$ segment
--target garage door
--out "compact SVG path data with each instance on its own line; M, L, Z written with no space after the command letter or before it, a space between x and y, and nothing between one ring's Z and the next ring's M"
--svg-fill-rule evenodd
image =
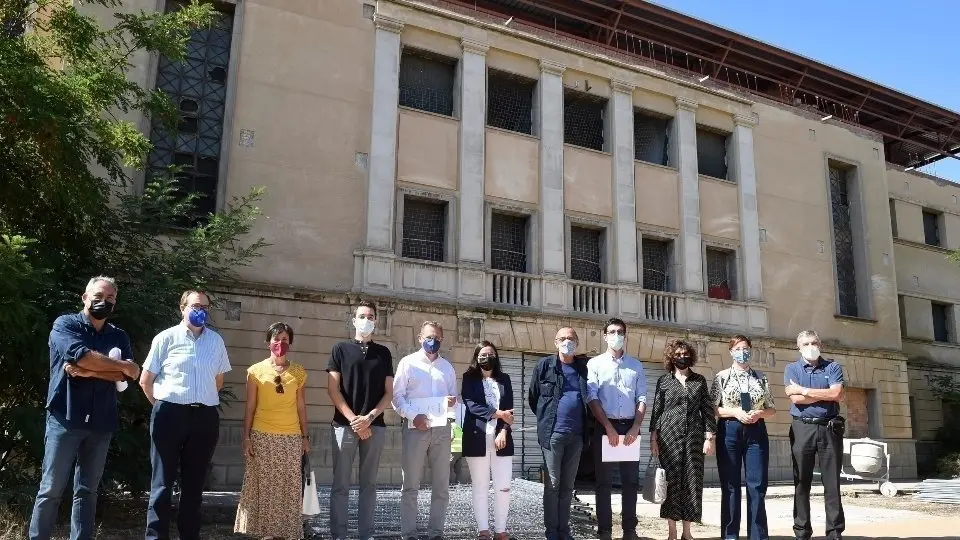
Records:
M527 477L527 471L534 475L532 468L539 467L542 462L542 456L536 436L536 417L527 404L527 384L530 374L541 356L528 356L513 352L505 352L500 354L502 370L510 377L514 390L514 414L513 435L515 450L513 463L514 477Z

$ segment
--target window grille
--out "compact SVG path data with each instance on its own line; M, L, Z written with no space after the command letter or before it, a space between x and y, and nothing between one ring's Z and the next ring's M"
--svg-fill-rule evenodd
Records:
M837 281L839 309L841 315L858 316L857 280L854 258L854 244L849 196L849 183L847 177L847 172L839 168L830 166L829 170L830 188Z
M696 132L698 167L699 174L721 179L727 179L727 136L705 129L697 128Z
M641 247L643 274L643 288L648 290L663 291L669 291L672 285L670 273L673 242L668 240L660 240L649 238L641 238Z
M603 150L604 144L604 117L607 99L602 98L581 92L570 90L564 90L564 143L595 150Z
M501 71L490 69L488 73L487 103L487 124L494 127L526 134L532 134L532 114L536 81Z
M951 342L951 337L948 324L950 318L948 315L948 306L936 303L932 303L932 313L934 336L934 341L941 342Z
M411 108L453 117L454 92L456 69L456 61L452 59L424 51L412 49L404 49L401 56L399 76L399 105Z
M602 231L580 227L571 227L570 249L571 253L571 276L573 280L602 283L601 260L601 239Z
M922 215L925 239L926 245L941 246L941 243L939 227L939 214L934 212L924 211L923 210Z
M407 197L404 201L403 209L402 256L409 258L440 262L444 261L447 203Z
M634 147L636 160L661 165L668 165L669 126L671 119L664 117L659 117L637 111L634 115Z
M706 248L707 291L710 298L729 300L735 299L736 292L735 257L734 252L720 249Z
M190 225L215 211L225 109L227 74L229 67L233 20L233 11L218 11L212 26L194 29L187 44L186 55L182 61L176 62L164 56L159 57L156 86L176 104L180 114L180 122L174 131L168 131L159 118L153 118L150 137L153 148L148 157L148 182L168 175L170 165L176 165L182 170L176 174L179 193L183 196L193 193L198 195L194 202L193 215L187 222L175 225ZM183 4L179 2L169 2L168 11L178 10ZM228 6L214 4L219 10Z
M524 216L516 216L497 213L493 213L491 217L491 267L496 270L501 270L515 272L527 272L527 232L528 218Z

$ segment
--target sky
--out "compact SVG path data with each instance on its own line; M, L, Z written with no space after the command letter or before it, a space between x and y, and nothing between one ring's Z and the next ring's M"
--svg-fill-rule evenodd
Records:
M956 61L960 15L960 0L806 0L799 2L780 0L652 0L657 4L824 63L951 110L960 112L960 70ZM960 160L948 157L921 170L925 172L960 182Z

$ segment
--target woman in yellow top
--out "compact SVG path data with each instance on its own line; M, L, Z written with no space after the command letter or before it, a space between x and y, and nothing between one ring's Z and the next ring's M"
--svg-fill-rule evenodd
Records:
M269 345L270 357L249 367L247 371L246 402L243 430L243 449L246 461L242 490L235 523L235 532L263 538L281 538L293 540L303 539L301 459L309 450L304 392L307 375L302 365L289 362L287 352L294 339L294 332L289 325L278 321L270 326L266 334L266 341Z

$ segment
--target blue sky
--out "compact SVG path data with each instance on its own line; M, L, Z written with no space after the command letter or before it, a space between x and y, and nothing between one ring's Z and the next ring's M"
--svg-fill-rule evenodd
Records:
M960 111L960 75L955 58L958 45L960 0L806 0L802 2L788 2L784 0L653 0L658 4L808 57L955 111ZM924 168L927 172L960 182L960 160L948 158Z

